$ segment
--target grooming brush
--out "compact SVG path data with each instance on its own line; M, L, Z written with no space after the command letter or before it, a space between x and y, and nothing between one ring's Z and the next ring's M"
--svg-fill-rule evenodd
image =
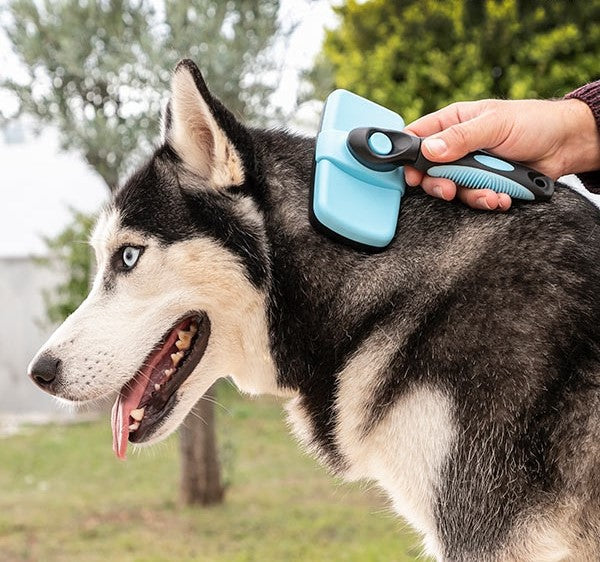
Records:
M547 201L554 191L554 180L522 164L497 157L484 151L473 152L458 160L444 164L428 161L421 152L421 138L402 132L404 121L398 114L373 102L344 90L336 90L328 96L323 113L316 146L313 183L311 193L311 220L315 227L336 239L366 250L382 250L392 241L397 226L401 199L406 191L402 166L409 165L434 177L446 178L468 188L487 188L527 201Z

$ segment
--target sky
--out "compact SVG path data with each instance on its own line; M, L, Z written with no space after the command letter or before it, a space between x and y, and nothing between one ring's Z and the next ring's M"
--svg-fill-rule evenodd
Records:
M57 234L69 221L69 207L89 212L98 209L106 199L108 193L102 182L77 154L66 154L59 151L57 135L52 131L46 131L39 138L31 137L24 143L7 145L0 132L0 194L4 200L0 207L0 257L29 255L43 253L44 247L41 236ZM289 40L287 47L279 53L283 68L282 79L270 102L287 112L293 109L299 84L299 72L309 66L320 49L326 27L334 27L336 20L329 0L281 0L280 18L284 25L292 21L300 22ZM18 79L22 71L3 32L0 10L0 78L8 77ZM9 115L15 110L15 100L0 91L0 112ZM6 2L0 0L0 8Z

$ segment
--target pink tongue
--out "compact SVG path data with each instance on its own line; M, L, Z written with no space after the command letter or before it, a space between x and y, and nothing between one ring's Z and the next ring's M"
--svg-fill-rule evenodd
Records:
M113 437L113 450L118 458L122 460L126 459L126 453L128 441L130 420L130 412L137 407L141 399L147 384L147 380L146 376L137 376L128 387L122 389L113 406L111 416L111 421Z
M188 317L180 323L171 333L160 351L156 353L138 374L128 384L123 387L112 408L111 419L113 438L113 450L119 459L124 460L126 456L126 451L128 442L130 419L130 413L139 406L147 386L152 383L150 373L161 372L161 361L169 361L168 353L178 350L173 347L178 337L178 331L188 328L191 321Z

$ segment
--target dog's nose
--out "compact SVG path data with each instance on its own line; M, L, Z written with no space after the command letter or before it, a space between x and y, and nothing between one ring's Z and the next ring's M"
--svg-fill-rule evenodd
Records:
M29 375L34 382L43 389L47 391L51 384L57 377L59 373L61 365L61 360L48 353L44 353L38 357L34 363L30 365L29 371Z

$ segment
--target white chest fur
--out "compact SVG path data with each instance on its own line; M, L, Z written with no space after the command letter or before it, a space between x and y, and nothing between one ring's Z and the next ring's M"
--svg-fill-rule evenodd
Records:
M335 406L337 411L336 443L348 466L344 476L347 480L365 479L377 482L392 498L394 509L425 536L425 547L429 555L438 555L439 551L434 514L436 495L440 482L440 472L453 444L456 432L450 399L440 390L425 386L416 387L399 398L379 423L366 431L369 407L373 399L373 393L382 379L382 370L386 367L392 343L381 331L369 339L360 352L351 359L339 375L339 388ZM299 400L292 400L288 406L289 417L295 433L306 445L312 440L311 421L301 407ZM320 451L313 449L318 457Z

